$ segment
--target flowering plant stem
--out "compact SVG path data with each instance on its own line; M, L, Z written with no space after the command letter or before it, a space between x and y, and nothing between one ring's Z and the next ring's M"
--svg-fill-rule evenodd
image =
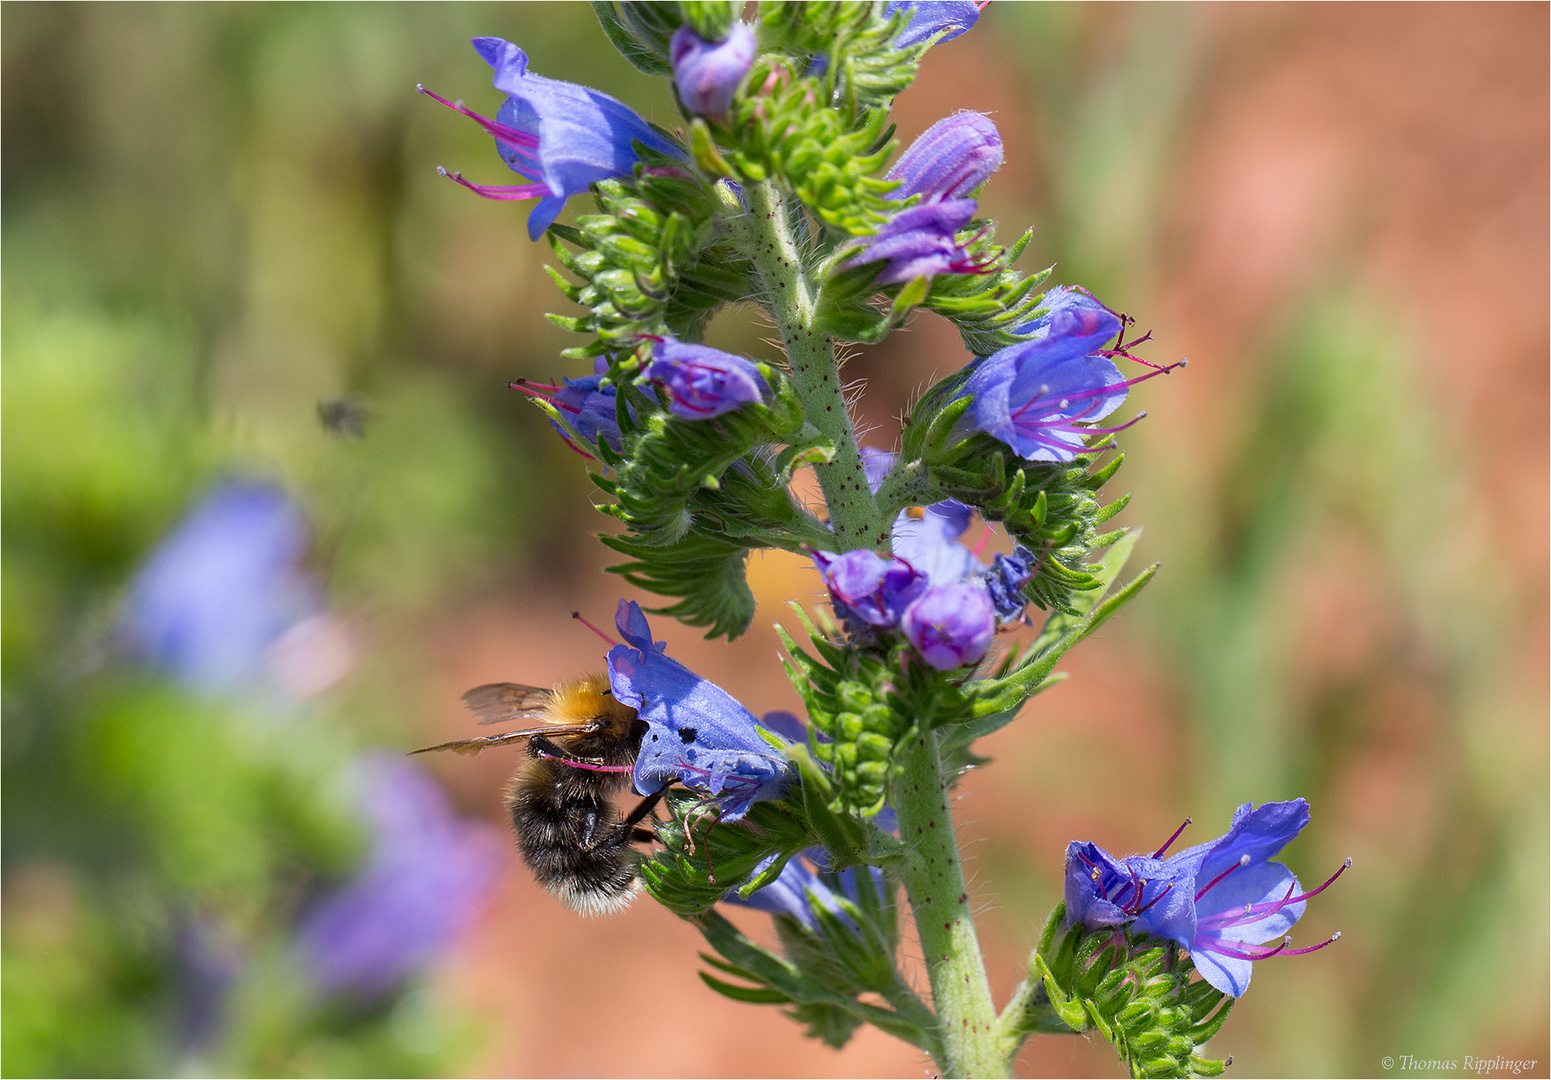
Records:
M792 380L803 401L809 421L832 443L833 458L815 466L839 552L863 548L888 551L890 540L888 524L871 492L838 374L833 341L817 327L817 289L793 228L795 216L777 185L768 180L745 187L750 209L745 238L764 296L786 348Z
M893 788L893 802L898 814L900 837L912 849L900 867L929 976L943 1046L945 1075L960 1077L1011 1077L1011 1053L1022 1040L1005 1040L1001 1036L969 904L936 733L918 730L901 746Z
M1010 1077L1010 1056L1001 1037L967 896L936 733L924 728L909 738L898 760L893 802L898 814L901 838L912 850L900 867L927 965L941 1039L944 1071L951 1076ZM817 291L793 227L796 216L776 184L766 181L745 188L750 210L745 240L765 296L787 350L792 379L802 397L809 420L829 438L835 450L832 460L815 465L838 550L889 550L889 517L883 515L870 489L838 375L833 341L816 327Z

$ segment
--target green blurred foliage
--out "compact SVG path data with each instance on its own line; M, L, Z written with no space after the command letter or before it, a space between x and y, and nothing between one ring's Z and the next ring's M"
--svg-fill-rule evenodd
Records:
M563 451L538 414L492 392L511 376L554 368L555 340L528 292L549 287L519 219L492 223L487 206L435 177L438 161L497 169L487 136L413 92L418 80L495 107L483 66L465 43L475 32L521 35L541 64L597 32L587 8L538 14L458 5L84 7L10 4L4 8L3 636L5 913L3 1070L12 1075L409 1075L451 1072L480 1043L478 1026L421 989L360 1008L317 1001L287 941L298 911L357 867L365 839L341 785L342 768L365 746L404 747L414 715L413 623L427 608L516 572L536 551ZM133 669L112 630L130 574L206 489L230 475L279 481L303 503L315 527L312 567L365 648L354 679L298 710L196 695ZM202 988L190 982L187 933L202 926L241 959L216 1032L194 1029ZM350 394L363 408L364 434L324 431L318 405ZM619 67L565 73L619 82Z

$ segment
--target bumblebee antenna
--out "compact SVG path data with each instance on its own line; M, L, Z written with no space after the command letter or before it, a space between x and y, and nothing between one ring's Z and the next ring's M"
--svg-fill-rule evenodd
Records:
M573 611L570 616L580 623L599 637L612 646L616 646L620 643L599 629L577 611Z

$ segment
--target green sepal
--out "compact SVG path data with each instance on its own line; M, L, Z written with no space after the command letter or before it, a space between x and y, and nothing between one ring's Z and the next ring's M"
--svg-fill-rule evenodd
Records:
M689 916L707 912L731 890L746 884L765 860L773 855L782 862L816 842L798 803L785 800L767 800L756 803L738 823L723 823L706 811L703 797L692 791L672 789L664 800L670 817L655 828L662 849L640 863L637 869L644 888L652 897L677 914Z
M611 43L638 71L655 76L671 76L673 71L669 57L669 44L672 34L682 22L678 4L634 2L630 0L617 4L606 0L592 0L591 6Z
M691 124L691 152L698 166L709 175L719 177L730 178L736 175L733 169L723 157L717 148L704 118L696 117Z
M975 219L957 234L971 261L988 268L981 274L938 274L921 305L954 322L968 351L979 358L1026 339L1016 330L1038 316L1044 297L1034 293L1051 274L1051 267L1027 276L1011 267L1032 238L1032 226L1008 249L995 245L994 223Z
M1173 942L1119 928L1086 929L1080 925L1066 927L1064 902L1052 912L1031 962L1031 979L1040 979L1054 1011L1076 1032L1097 1031L1112 1044L1131 1077L1207 1077L1220 1075L1231 1061L1207 1060L1196 1053L1223 1025L1235 1000L1201 981L1191 982L1194 965Z
M721 42L726 38L733 24L737 19L742 8L741 0L679 0L678 6L684 22L702 39L709 42Z
M955 745L964 745L1005 726L1028 699L1053 684L1051 673L1055 665L1070 648L1087 636L1139 593L1158 569L1155 563L1051 642L1042 644L1043 639L1020 654L1007 675L974 683L974 719L953 735L951 742Z
M961 371L932 387L913 411L904 431L902 457L878 491L878 502L885 516L905 507L953 498L979 509L985 520L1002 522L1012 538L1035 554L1035 572L1024 588L1026 599L1044 609L1074 610L1075 596L1101 587L1091 554L1117 539L1120 532L1100 533L1098 527L1121 508L1100 502L1099 489L1112 477L1124 455L1099 465L1099 456L1109 445L1107 435L1094 436L1095 447L1081 452L1069 463L1028 461L1015 456L1007 446L988 435L960 430L971 400L957 396L967 375Z
M806 745L795 744L786 748L787 756L797 768L802 779L803 804L809 824L820 843L829 854L833 869L842 870L860 862L866 849L866 823L855 815L833 809L831 804L835 799L835 792L827 774L814 761Z
M747 545L692 532L670 546L648 545L633 541L627 536L598 535L603 544L632 560L609 567L608 572L618 574L636 586L658 595L678 598L676 603L647 610L672 617L688 626L707 628L707 637L725 636L731 639L741 635L753 618L756 602L746 582Z
M782 994L795 1005L787 1013L810 1027L817 1037L832 1039L831 1045L842 1045L859 1023L869 1023L942 1061L941 1045L929 1012L910 1008L907 1000L905 1009L880 1006L831 988L748 938L717 912L710 911L692 920L722 960L702 954L704 959L718 969L752 984L752 988Z
M911 714L895 690L900 654L909 647L901 640L879 638L878 649L845 647L833 641L813 623L798 604L791 607L804 628L812 653L801 647L783 627L776 627L787 654L782 660L790 681L804 700L812 732L809 749L816 761L827 768L826 782L834 792L826 801L831 811L861 819L870 818L883 808L894 749L912 723ZM828 741L817 739L817 732L826 736Z

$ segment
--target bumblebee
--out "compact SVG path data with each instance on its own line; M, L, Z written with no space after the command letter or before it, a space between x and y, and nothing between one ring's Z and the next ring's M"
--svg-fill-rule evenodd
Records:
M525 757L507 787L506 804L520 853L539 884L573 909L587 915L611 914L625 908L637 892L636 858L631 843L655 840L654 832L640 826L656 806L667 786L649 795L623 818L611 802L627 786L647 726L634 709L613 697L606 677L594 674L564 681L549 689L510 683L492 683L469 690L461 699L481 725L540 720L542 725L428 747L413 753L448 751L468 754L526 740Z

